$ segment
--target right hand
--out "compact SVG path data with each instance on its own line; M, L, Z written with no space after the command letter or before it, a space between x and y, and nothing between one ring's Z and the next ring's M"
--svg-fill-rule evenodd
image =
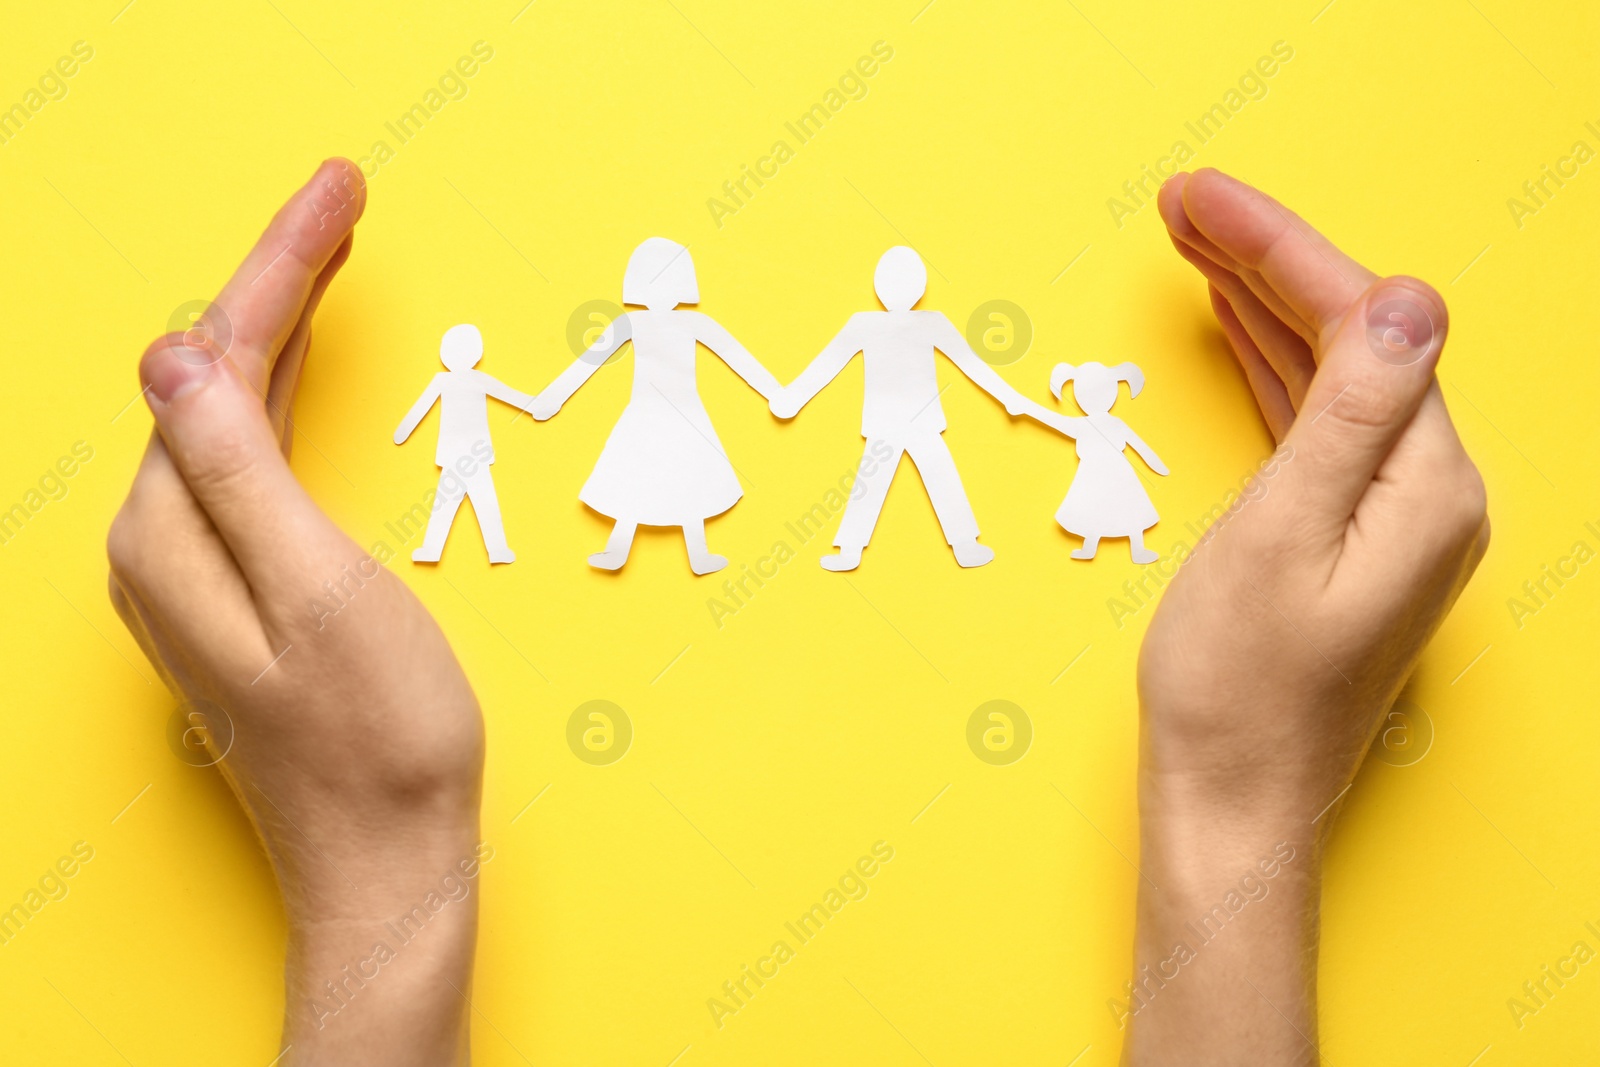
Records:
M1211 282L1211 301L1280 450L1272 475L1257 480L1234 512L1219 519L1167 587L1141 647L1138 676L1142 721L1139 781L1142 859L1135 964L1140 977L1180 966L1179 976L1137 999L1124 1063L1317 1063L1315 991L1321 844L1382 720L1485 551L1489 534L1483 483L1451 424L1434 370L1449 322L1438 292L1412 277L1379 278L1279 204L1216 170L1170 178L1159 194L1160 210L1177 250ZM1277 878L1212 944L1198 941L1191 924L1240 887L1265 878ZM1194 941L1198 955L1190 962L1170 963L1175 944Z
M1221 799L1262 790L1316 812L1350 781L1384 714L1485 551L1489 534L1483 483L1452 426L1434 371L1449 324L1444 302L1435 289L1411 277L1381 279L1262 193L1212 169L1168 180L1159 206L1178 250L1210 280L1212 301L1273 435L1291 451L1259 498L1220 523L1168 588L1144 641L1139 672L1141 698L1151 727L1151 759L1165 780ZM1409 348L1385 349L1383 338L1400 341L1389 312L1398 310L1419 325Z

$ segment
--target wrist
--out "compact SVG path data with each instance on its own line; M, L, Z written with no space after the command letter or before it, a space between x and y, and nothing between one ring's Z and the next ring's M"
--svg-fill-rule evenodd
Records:
M410 862L404 871L366 872L368 889L320 900L316 915L291 919L285 974L286 998L283 1046L294 1050L284 1058L285 1067L354 1062L466 1064L470 986L477 927L480 866L494 855L487 843L440 862Z
M1246 803L1220 796L1211 788L1189 788L1183 779L1148 781L1142 771L1139 893L1133 974L1110 1006L1119 1023L1128 1028L1128 1060L1131 1064L1181 1062L1200 1064L1235 1062L1241 1049L1251 1049L1256 1062L1315 1063L1315 994L1321 867L1321 835L1293 793L1271 791Z

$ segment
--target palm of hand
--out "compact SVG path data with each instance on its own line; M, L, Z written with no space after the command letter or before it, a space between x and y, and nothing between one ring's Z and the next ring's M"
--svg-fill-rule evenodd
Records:
M1212 303L1279 449L1277 462L1208 534L1167 590L1140 652L1139 685L1156 770L1211 791L1261 786L1314 814L1352 777L1382 717L1485 550L1488 533L1482 482L1456 436L1432 372L1447 324L1442 300L1427 285L1407 278L1382 281L1265 195L1211 170L1169 181L1160 197L1161 210L1177 249L1210 280ZM1433 327L1406 359L1387 359L1370 344L1367 320L1398 299Z

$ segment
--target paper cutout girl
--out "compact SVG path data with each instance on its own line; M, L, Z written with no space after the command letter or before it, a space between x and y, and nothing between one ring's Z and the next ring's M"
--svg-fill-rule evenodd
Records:
M1155 563L1159 554L1144 547L1143 534L1160 518L1123 449L1131 446L1155 473L1165 476L1169 471L1156 454L1119 418L1108 413L1118 397L1118 382L1128 382L1131 397L1137 397L1143 386L1143 373L1129 361L1110 368L1094 361L1076 367L1063 362L1053 369L1049 386L1059 400L1066 382L1072 381L1075 400L1086 416L1072 417L1046 412L1042 420L1075 440L1079 467L1055 518L1064 529L1083 538L1083 546L1070 554L1076 559L1094 559L1101 538L1129 538L1132 561L1142 564Z
M536 398L531 410L537 420L549 419L624 344L632 340L636 359L631 397L578 498L616 523L603 550L588 557L591 567L615 571L626 563L638 525L682 527L692 571L702 575L726 567L727 558L708 551L704 521L733 507L743 492L698 394L695 371L696 343L705 345L769 402L781 385L727 330L699 311L674 309L699 302L696 273L687 248L667 239L652 236L632 253L623 279L623 303L647 309L629 311L618 317L598 340Z

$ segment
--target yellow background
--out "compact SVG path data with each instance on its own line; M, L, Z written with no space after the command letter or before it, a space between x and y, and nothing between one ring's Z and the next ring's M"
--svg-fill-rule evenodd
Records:
M266 1064L277 1054L283 927L268 866L220 778L175 760L163 737L172 703L107 604L102 542L148 433L134 362L179 305L215 293L280 201L326 156L399 148L375 178L353 257L324 306L299 402L295 469L332 516L366 544L433 485L433 416L403 449L388 435L436 369L439 334L458 321L483 327L486 371L531 391L567 363L566 319L585 300L617 298L628 252L651 233L690 245L709 312L786 381L871 297L871 268L889 244L914 243L932 267L928 300L958 323L992 297L1025 307L1036 330L1031 352L1000 373L1038 399L1056 360L1138 361L1148 391L1116 408L1171 464L1171 478L1146 478L1164 518L1150 539L1164 553L1266 454L1266 435L1209 313L1202 280L1173 254L1152 207L1115 225L1106 205L1280 39L1295 55L1197 156L1271 190L1374 269L1430 278L1453 309L1444 393L1490 488L1494 546L1408 690L1435 729L1431 750L1411 767L1369 762L1343 813L1328 862L1321 992L1325 1053L1336 1064L1581 1063L1600 1019L1600 964L1592 964L1519 1030L1505 1003L1600 921L1593 655L1600 587L1593 563L1518 628L1506 602L1581 539L1599 548L1594 361L1598 162L1517 227L1505 202L1600 122L1595 8L1579 2L1305 0L1180 6L951 0L791 5L687 1L388 4L96 2L8 5L0 17L0 103L10 105L80 39L96 54L0 153L0 320L6 360L0 507L16 502L80 439L95 456L0 554L6 720L0 758L0 906L9 906L79 839L96 855L0 954L0 1057L9 1063ZM675 533L646 533L618 578L585 566L608 527L575 498L627 393L631 356L598 374L555 421L537 425L496 404L497 479L517 564L492 570L465 512L438 569L392 564L440 618L484 702L490 741L482 828L497 854L485 869L474 1032L477 1062L577 1064L1114 1064L1121 1039L1106 1005L1126 973L1136 884L1134 663L1148 610L1117 627L1105 604L1136 571L1119 541L1085 566L1051 519L1074 469L1070 442L1005 414L942 362L950 442L996 562L975 572L955 567L912 471L903 468L863 567L847 579L820 570L818 538L719 630L705 604L726 577L695 579ZM747 494L709 533L735 566L762 556L859 456L859 362L786 427L719 362L701 360L701 389ZM896 857L745 1009L716 1029L705 1004L879 839ZM613 766L586 766L565 745L566 718L589 699L614 700L634 723L633 750ZM1034 723L1032 751L1006 768L980 763L964 740L968 715L991 698L1017 702ZM400 147L384 129L480 39L495 55L413 141ZM809 145L783 131L880 39L895 55ZM797 154L741 211L715 226L705 201L782 136Z

